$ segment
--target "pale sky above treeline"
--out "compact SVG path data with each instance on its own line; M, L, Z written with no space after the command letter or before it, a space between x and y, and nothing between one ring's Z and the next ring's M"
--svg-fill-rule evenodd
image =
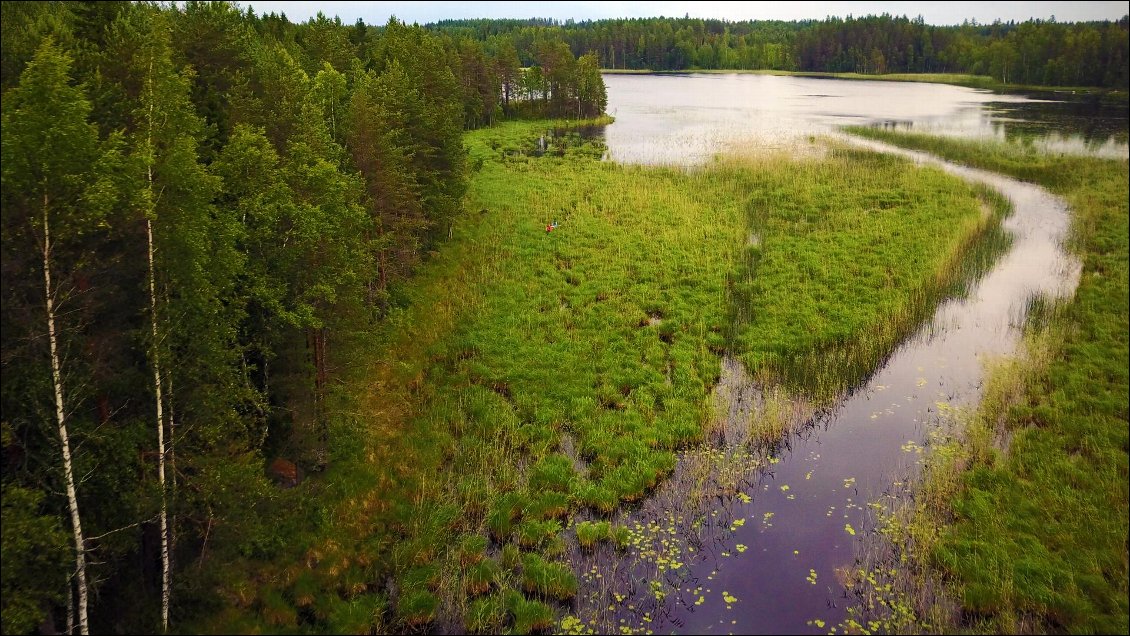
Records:
M405 22L425 24L445 19L478 18L543 18L584 20L588 19L658 17L691 17L736 20L794 20L887 14L914 18L921 15L927 24L954 25L969 20L984 24L1000 21L1048 20L1053 17L1060 22L1116 20L1127 14L1129 4L1125 1L1076 2L1005 2L1001 1L893 2L870 2L854 1L832 2L791 1L773 2L749 1L673 1L639 2L622 1L498 2L437 1L433 2L359 2L341 1L307 2L270 0L252 0L238 3L243 7L252 6L257 14L284 13L293 22L303 22L320 11L329 17L338 16L344 24L353 24L359 18L372 25L385 24L392 15Z

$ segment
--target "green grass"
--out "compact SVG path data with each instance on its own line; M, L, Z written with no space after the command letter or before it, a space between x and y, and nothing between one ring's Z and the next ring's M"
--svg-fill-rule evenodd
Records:
M1045 308L1031 324L1026 359L998 367L990 377L990 389L981 409L969 420L962 443L953 447L931 468L912 527L922 560L949 582L967 620L961 624L946 624L943 612L937 629L1005 633L1025 632L1122 633L1128 632L1128 442L1128 302L1129 227L1127 161L1040 154L1020 145L990 144L857 128L853 132L1041 184L1065 198L1074 214L1071 247L1083 259L1083 275L1074 299L1057 307ZM1010 440L1005 451L993 443L1004 431Z
M574 595L578 584L564 556L573 514L608 516L624 503L643 499L673 471L679 450L701 443L713 419L711 391L719 376L721 351L739 353L759 379L827 399L874 367L966 272L963 254L994 226L1003 204L934 169L916 169L906 161L835 147L827 158L727 160L696 170L629 167L599 162L602 149L563 129L548 137L547 152L535 157L538 137L564 123L512 122L466 135L473 173L464 217L417 277L393 293L400 303L383 326L369 365L353 371L353 417L341 423L329 476L306 487L319 489L308 526L295 533L273 563L241 564L252 584L221 586L236 607L256 608L259 581L274 581L289 593L299 580L354 602L385 593L381 583L392 576L400 592L373 622L391 631L423 628L530 631L551 627L554 609ZM605 527L577 529L623 548L629 538L624 528ZM310 629L332 629L328 612L300 615ZM234 623L230 613L216 613L210 632ZM291 621L283 605L272 610L270 624ZM353 585L357 572L365 573L369 587Z
M747 204L756 240L743 247L743 261L732 281L736 330L734 347L751 371L784 383L793 391L826 401L862 380L881 357L932 313L937 301L984 268L984 258L969 260L970 249L992 235L988 246L1000 248L999 219L1008 211L1007 202L983 188L973 197L969 186L933 169L909 170L903 159L840 147L825 161L795 162L784 169L776 158L738 164L734 176L751 195Z

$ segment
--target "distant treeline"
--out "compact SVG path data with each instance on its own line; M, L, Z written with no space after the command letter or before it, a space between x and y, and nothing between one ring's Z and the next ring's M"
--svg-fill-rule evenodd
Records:
M576 59L564 42L541 38L534 68L522 69L515 51L392 21L381 27L342 24L321 16L297 25L278 15L258 16L228 3L8 2L2 3L2 312L0 318L3 519L2 632L155 632L221 606L209 565L272 559L286 545L265 468L274 456L274 477L287 483L325 467L335 451L334 387L396 302L397 289L461 214L469 169L462 133L500 117L593 115L604 111L604 89L595 55Z
M879 73L958 73L988 75L1004 83L1058 86L1089 86L1127 89L1130 60L1127 16L1115 22L1064 23L1039 20L982 25L972 22L957 26L930 26L922 20L886 15L857 18L796 21L733 21L675 18L616 19L562 23L550 20L448 20L429 25L430 29L455 36L471 37L486 42L489 49L510 40L525 65L533 62L536 41L548 37L564 39L576 55L595 52L603 68L665 70L717 69L770 69L791 71Z

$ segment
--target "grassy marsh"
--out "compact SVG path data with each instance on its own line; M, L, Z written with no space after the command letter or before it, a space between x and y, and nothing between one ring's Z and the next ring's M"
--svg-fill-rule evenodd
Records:
M1039 183L1066 199L1074 213L1070 246L1083 260L1083 275L1073 300L1056 305L1036 301L1029 323L1023 359L998 363L991 371L986 396L977 412L963 414L954 436L932 455L923 482L915 486L884 529L895 545L911 546L893 554L905 563L868 591L895 582L902 598L887 605L899 608L888 627L905 630L913 622L945 633L959 629L987 633L1045 632L1124 633L1128 630L1127 573L1128 498L1127 453L1128 353L1128 176L1127 161L1042 154L1019 144L987 144L869 129L852 129L854 133Z
M394 293L399 304L385 324L371 364L355 371L353 419L338 423L356 441L338 450L321 499L333 503L303 513L309 525L296 529L291 565L255 568L256 587L230 592L235 610L217 615L211 629L352 631L368 624L381 631L437 628L523 633L545 629L579 591L572 545L622 550L632 541L632 531L613 521L613 513L648 496L676 470L682 450L702 447L718 418L711 394L721 375L720 355L727 350L743 359L757 382L778 387L773 404L784 394L825 402L866 375L966 272L964 256L1005 211L1004 203L934 169L916 169L909 162L836 146L826 158L765 157L721 161L693 170L633 167L601 162L601 147L567 132L544 137L552 122L515 122L467 134L473 174L465 218L415 279ZM759 435L767 442L782 429L765 428Z

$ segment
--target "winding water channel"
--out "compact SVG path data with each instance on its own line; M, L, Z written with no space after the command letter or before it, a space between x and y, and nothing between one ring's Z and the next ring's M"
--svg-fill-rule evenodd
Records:
M847 618L841 572L852 567L873 518L867 509L895 484L915 474L935 422L952 409L976 405L981 396L985 358L1015 353L1026 311L1034 297L1069 298L1078 283L1080 263L1062 247L1071 219L1065 202L1037 186L878 143L844 137L845 141L939 167L970 182L987 184L1010 198L1015 210L1001 225L1012 237L1011 246L963 297L947 300L865 383L830 411L809 417L808 425L769 455L749 455L739 449L687 453L672 479L648 502L625 518L634 529L631 556L617 558L608 551L591 555L581 566L582 589L576 610L581 622L594 621L602 630L629 633L825 633ZM618 124L635 131L656 125L632 121L633 112L646 119L659 111L633 101L646 93L635 83L625 99L614 80L609 83L611 110L619 104L618 120L606 133L612 158L642 157L649 163L679 144L677 126L655 150L643 151L635 136L627 146L617 146ZM926 116L939 124L949 112L968 119L968 109L983 108L994 96L958 88L929 86L927 92L936 99ZM742 370L729 361L723 375L732 408L749 408L760 396L741 380ZM798 116L777 128L793 136L829 131L827 115ZM721 120L694 123L697 129L722 130L747 104L726 104L722 97L700 111L725 113ZM845 81L807 80L800 89L826 95L851 89ZM888 98L886 109L914 110L914 84L903 95ZM711 494L705 506L695 507L685 495L691 490ZM708 135L697 140L696 154L716 146L717 139ZM714 467L708 478L701 469L706 463ZM693 99L702 104L712 101L697 94ZM897 92L901 87L884 85L882 90ZM705 463L701 452L716 454ZM841 123L859 123L854 115Z
M722 542L733 545L730 558L705 559L691 568L691 579L710 581L704 604L678 607L668 620L686 632L787 633L810 630L825 632L808 621L834 625L843 620L842 587L835 569L852 566L856 537L868 526L867 503L878 500L891 484L910 476L927 443L928 423L942 411L976 404L981 395L984 357L1014 352L1025 310L1033 296L1068 297L1078 283L1080 263L1061 247L1070 221L1065 203L1039 187L982 171L961 167L918 153L860 141L865 146L938 166L969 181L988 184L1008 196L1016 210L1002 225L1014 237L1011 248L965 297L944 302L926 324L894 353L885 366L809 434L797 437L767 473L749 502L732 507L734 517L748 520ZM738 601L726 603L720 592L725 591ZM748 546L739 554L736 544Z

